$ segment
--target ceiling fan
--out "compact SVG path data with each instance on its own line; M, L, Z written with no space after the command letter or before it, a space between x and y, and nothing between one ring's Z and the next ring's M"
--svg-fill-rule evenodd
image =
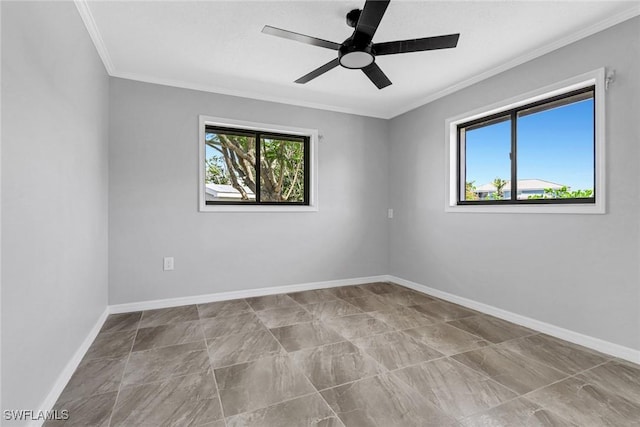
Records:
M389 4L390 0L366 0L363 10L357 9L351 10L346 16L347 25L354 28L354 33L341 44L277 28L267 25L262 29L263 33L338 51L338 57L296 80L295 83L304 84L316 78L339 65L348 69L360 69L380 90L392 84L388 78L375 62L376 56L451 48L456 48L460 34L453 34L415 39L378 43L371 42Z

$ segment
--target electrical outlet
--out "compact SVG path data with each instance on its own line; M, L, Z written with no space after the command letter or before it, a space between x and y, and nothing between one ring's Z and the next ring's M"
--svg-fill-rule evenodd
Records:
M388 209L388 218L391 219L393 218L394 214L394 210L392 209Z
M163 268L164 271L174 270L174 258L172 257L164 257L163 259L164 263Z

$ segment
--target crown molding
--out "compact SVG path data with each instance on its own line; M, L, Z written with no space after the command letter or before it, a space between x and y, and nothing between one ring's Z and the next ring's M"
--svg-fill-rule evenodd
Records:
M255 92L234 89L207 84L187 82L173 79L161 78L153 76L135 73L115 71L109 74L113 77L166 86L200 91L251 99L255 100L279 103L289 105L329 111L356 115L384 119L390 119L392 116L377 111L360 108L347 107L306 101Z
M551 52L599 32L637 16L640 15L640 3L636 3L631 8L580 30L570 35L517 57L498 66L482 73L453 85L445 89L432 94L413 102L391 114L389 118L393 118L415 109L487 79L505 71L516 67Z
M89 5L87 0L74 0L77 9L93 42L96 49L103 63L108 74L112 76L115 70L112 60L93 16L90 10Z
M73 0L76 6L108 74L114 77L174 87L240 97L336 112L385 119L391 119L487 79L515 67L611 27L632 18L640 15L640 3L632 2L633 6L628 9L551 43L528 52L491 69L412 102L401 108L388 112L383 112L365 108L347 107L299 100L290 98L204 84L188 82L116 70L94 18L89 7L89 0Z

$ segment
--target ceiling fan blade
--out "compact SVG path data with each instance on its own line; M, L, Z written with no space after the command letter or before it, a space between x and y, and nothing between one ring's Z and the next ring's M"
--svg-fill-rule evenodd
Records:
M378 89L382 89L392 84L392 83L384 73L375 62L374 62L369 65L361 69L367 76L378 88Z
M354 39L357 43L367 44L371 42L390 1L388 0L367 0L363 8L355 28Z
M373 48L376 55L384 55L404 53L433 50L439 49L456 48L460 34L451 34L440 36L423 38L389 42L379 43L374 44Z
M307 44L326 48L334 50L338 50L341 45L337 43L301 34L286 30L281 29L266 25L262 30L262 33L284 38L296 41Z
M327 63L307 74L301 77L294 82L296 83L303 84L308 82L318 77L323 74L339 65L339 59L337 58Z

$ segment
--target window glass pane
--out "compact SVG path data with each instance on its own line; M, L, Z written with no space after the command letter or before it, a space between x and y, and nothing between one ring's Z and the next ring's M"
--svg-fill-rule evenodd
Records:
M509 182L511 174L511 162L510 158L511 146L511 119L507 116L461 129L461 152L463 169L461 175L461 181L464 185L460 192L460 199L464 201L493 200L501 200L510 198Z
M518 199L577 198L594 196L594 100L590 92L565 99L543 107L538 107L522 111L518 113L517 146Z
M272 136L262 136L260 143L261 148L260 159L261 180L260 189L260 201L265 202L296 202L303 203L305 199L305 184L304 139L287 138Z
M256 143L255 138L252 134L232 133L207 129L205 136L206 145L205 200L221 202L255 202L256 180Z

